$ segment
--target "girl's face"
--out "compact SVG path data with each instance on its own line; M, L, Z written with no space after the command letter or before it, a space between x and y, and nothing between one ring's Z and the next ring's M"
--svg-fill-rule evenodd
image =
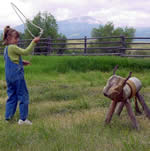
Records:
M8 38L9 44L17 44L19 40L19 37L15 34L17 33L14 33Z
M19 38L13 37L11 37L9 41L9 44L17 44L19 40Z

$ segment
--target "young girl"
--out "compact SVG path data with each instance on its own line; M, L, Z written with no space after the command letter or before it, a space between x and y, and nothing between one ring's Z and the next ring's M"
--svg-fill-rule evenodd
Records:
M26 65L31 64L27 61L23 61L21 57L21 55L27 55L32 51L36 44L40 39L39 37L34 38L30 44L26 49L19 48L17 45L17 44L19 40L19 33L15 30L11 28L8 26L6 26L4 30L3 40L5 45L6 45L4 52L5 66L5 76L7 84L7 92L8 98L6 104L6 109L5 118L7 121L11 119L14 115L15 114L18 102L19 100L20 102L19 104L20 118L18 122L19 125L26 124L30 125L33 123L27 119L28 115L28 114L29 94L27 89L26 84L24 77L24 72L23 65Z

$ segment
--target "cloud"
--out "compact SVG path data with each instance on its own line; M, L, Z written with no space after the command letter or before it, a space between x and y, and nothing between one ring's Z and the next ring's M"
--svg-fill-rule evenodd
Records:
M89 15L104 23L111 21L117 26L150 26L150 21L149 23L150 17L149 18L150 11L149 7L150 5L150 1L146 1L136 0L133 1L129 0L124 1L122 0L72 0L4 0L6 1L1 1L0 10L0 15L1 21L0 28L4 28L2 27L7 24L14 25L22 24L18 17L12 9L10 5L11 1L15 3L28 18L32 19L39 11L44 12L46 11L52 14L56 19L57 20L63 20L74 17L85 16Z
M19 8L27 17L31 18L33 17L32 13L36 10L33 9L33 5L31 5L31 4L27 2L25 6L24 4L25 3L19 0L15 0L11 1L12 0L8 0L6 1L1 1L0 10L0 18L1 20L0 29L2 29L7 25L13 26L17 25L22 24L22 23L18 17L15 12L12 8L10 3L12 2L19 7ZM24 17L23 19L25 20Z
M56 20L64 20L72 17L72 11L70 9L66 8L57 8L54 14L55 17L56 15Z
M104 24L110 21L111 22L112 22L117 26L130 26L134 27L143 26L149 26L149 24L144 24L146 23L145 21L149 19L149 15L147 13L140 11L136 12L138 11L130 10L131 11L123 10L117 10L113 8L109 9L102 9L99 11L89 11L88 16L89 16L99 19Z

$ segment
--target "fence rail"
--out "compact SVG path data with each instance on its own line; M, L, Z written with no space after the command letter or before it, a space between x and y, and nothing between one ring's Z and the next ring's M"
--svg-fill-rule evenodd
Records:
M92 56L99 55L112 55L128 57L150 57L150 37L128 37L122 36L108 37L88 38L85 36L84 38L70 39L57 39L45 38L41 38L41 39L37 45L34 50L33 55L94 55ZM28 46L32 39L27 39L23 40L19 40L18 46L22 48L26 48ZM3 54L4 46L2 45L2 41L0 41L0 54ZM142 42L137 42L136 40L140 40ZM143 42L143 40L148 40L147 42ZM135 42L127 42L131 40ZM140 52L141 54L138 53Z

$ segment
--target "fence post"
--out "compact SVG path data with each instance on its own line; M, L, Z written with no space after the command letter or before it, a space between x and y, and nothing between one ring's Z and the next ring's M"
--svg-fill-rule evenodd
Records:
M124 54L125 54L126 49L127 47L125 39L125 36L124 35L120 36L122 45L123 50L122 48L121 50L121 53Z
M87 37L85 35L84 40L84 52L86 55L87 51Z
M48 54L52 53L51 52L51 46L50 41L51 43L51 37L49 35L47 42L48 43L47 46Z

